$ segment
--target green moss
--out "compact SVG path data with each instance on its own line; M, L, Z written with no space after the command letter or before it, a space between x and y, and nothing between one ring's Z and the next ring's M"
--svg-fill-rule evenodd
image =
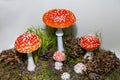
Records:
M3 63L0 63L0 80L19 80L19 68L14 66L7 65ZM16 74L17 74L17 75L16 76Z
M59 80L58 76L50 70L49 70L48 66L49 68L48 63L50 62L42 61L42 68L40 72L43 78L43 80Z
M42 65L40 70L35 72L33 75L33 73L29 74L22 75L22 73L20 79L23 80L60 80L56 74L54 73L48 68L49 66L48 67L49 62L45 61L41 61L41 63Z

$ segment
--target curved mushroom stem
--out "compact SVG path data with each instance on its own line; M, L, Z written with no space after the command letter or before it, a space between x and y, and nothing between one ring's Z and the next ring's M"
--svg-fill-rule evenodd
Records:
M28 53L27 55L28 57L28 63L27 67L28 71L34 71L36 66L34 63L33 56L32 58L32 53Z
M92 57L93 51L87 51L85 55L84 54L84 59L90 59L88 60L92 59Z
M57 41L58 45L58 51L64 51L63 44L63 42L62 37L64 33L63 33L62 29L58 29L56 32L57 39L58 43Z

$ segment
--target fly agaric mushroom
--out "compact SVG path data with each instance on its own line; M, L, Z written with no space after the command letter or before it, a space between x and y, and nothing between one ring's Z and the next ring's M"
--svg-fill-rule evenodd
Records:
M63 65L62 61L64 61L66 57L64 53L59 51L56 51L53 56L53 59L56 60L55 65L55 69L58 70L62 69L62 65Z
M62 28L67 28L74 24L76 20L76 18L74 14L70 11L65 9L53 9L51 10L50 10L43 15L43 22L50 27L54 28L58 28L58 31L57 29L56 34L58 42L58 51L64 51L62 38L63 34Z
M96 49L100 46L100 42L99 38L95 35L91 34L87 34L89 35L86 35L82 37L81 36L80 42L80 46L85 49L87 50L87 52L84 57L84 59L88 59L86 58L91 59L91 55L93 52L92 51Z
M30 33L25 33L21 35L16 39L16 40L14 45L17 51L21 53L27 53L28 59L28 66L27 67L28 71L34 71L36 66L35 67L34 61L32 56L32 52L38 49L41 45L41 40L36 34Z

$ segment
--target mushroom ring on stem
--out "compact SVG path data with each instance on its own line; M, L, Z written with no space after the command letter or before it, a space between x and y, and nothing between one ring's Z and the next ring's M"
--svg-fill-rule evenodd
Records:
M84 57L84 59L91 59L92 58L91 55L93 52L93 50L97 49L100 45L100 41L98 37L97 36L92 34L87 34L89 35L86 35L82 37L81 36L80 42L80 46L85 49L87 50L87 52Z
M30 33L25 33L21 35L16 39L16 40L14 45L16 50L21 53L27 53L28 59L28 66L27 67L28 71L34 71L36 66L35 67L34 61L32 56L32 52L38 49L41 45L41 40L36 34Z
M54 28L58 28L58 31L57 29L56 34L58 42L58 51L64 51L62 38L63 34L62 28L67 28L74 24L76 20L75 16L70 10L62 9L54 9L50 10L43 15L43 22L50 27Z

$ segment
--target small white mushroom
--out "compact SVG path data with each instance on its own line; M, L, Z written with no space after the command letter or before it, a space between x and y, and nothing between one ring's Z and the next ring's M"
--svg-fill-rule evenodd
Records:
M64 72L61 76L61 79L64 80L70 80L70 74L68 72Z
M79 73L82 74L83 74L83 71L86 71L87 68L86 67L83 63L77 63L74 67L74 71L79 74Z
M53 67L57 70L61 70L63 65L63 63L61 62L55 62L55 67Z

